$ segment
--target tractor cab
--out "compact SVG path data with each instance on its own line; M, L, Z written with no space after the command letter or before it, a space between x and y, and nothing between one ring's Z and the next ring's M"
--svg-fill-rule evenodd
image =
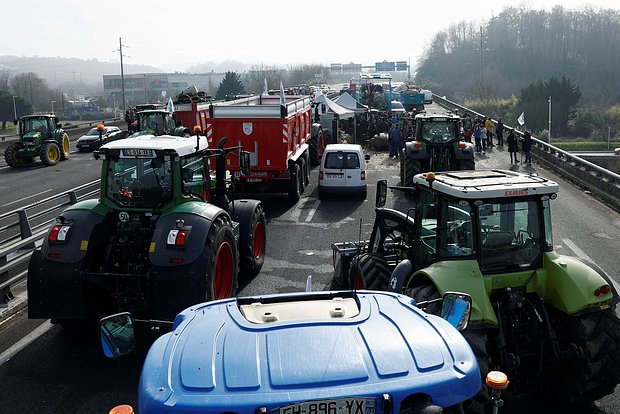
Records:
M21 137L28 136L33 136L36 134L41 134L44 139L51 138L54 130L59 129L58 119L54 116L46 115L32 115L23 117L19 121L19 133Z

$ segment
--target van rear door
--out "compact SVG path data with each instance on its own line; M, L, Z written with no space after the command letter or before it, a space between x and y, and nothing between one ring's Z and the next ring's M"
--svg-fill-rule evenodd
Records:
M330 151L326 153L325 160L323 167L324 174L323 181L323 185L327 187L335 187L346 188L345 159L345 153L342 151Z

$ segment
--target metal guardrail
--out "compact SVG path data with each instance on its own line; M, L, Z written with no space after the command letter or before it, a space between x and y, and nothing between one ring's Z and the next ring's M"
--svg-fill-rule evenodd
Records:
M540 162L559 175L590 192L616 211L620 211L620 175L558 148L540 139L532 136L532 155ZM486 116L442 97L433 94L433 99L441 106L449 110L457 109L468 112L473 115L486 118ZM523 133L515 129L515 133L522 138ZM491 120L496 124L497 120Z
M52 196L8 212L0 214L0 307L6 307L9 300L13 299L11 287L25 280L27 276L28 263L32 252L47 233L48 228L58 215L67 207L80 201L98 196L100 180L95 180L58 195Z

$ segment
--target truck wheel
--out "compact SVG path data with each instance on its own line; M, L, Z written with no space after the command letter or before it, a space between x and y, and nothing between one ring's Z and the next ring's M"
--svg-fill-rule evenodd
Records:
M265 257L266 235L266 222L264 210L259 203L254 211L252 216L250 225L247 234L242 231L241 235L240 252L240 272L245 277L252 278L256 276L260 271L264 262Z
M45 165L50 166L56 165L59 162L61 150L56 142L50 142L42 144L40 151L40 156L41 160Z
M5 161L9 166L13 168L17 168L22 166L26 164L27 160L18 153L18 151L22 146L18 143L13 143L8 145L4 152Z
M70 155L70 142L67 134L63 132L62 139L62 146L60 154L60 161L63 161L69 159Z
M301 176L299 164L295 163L290 169L290 178L288 184L288 196L291 201L297 202L301 195L301 184L302 178Z
M391 274L387 262L382 254L375 253L365 253L354 257L351 262L349 276L349 288L358 290L363 289L372 290L387 291L389 281Z
M568 333L571 341L577 344L584 352L584 363L574 363L569 365L567 361L557 368L550 368L563 374L561 375L551 375L548 382L557 393L557 400L563 403L586 402L592 402L614 392L614 388L620 381L620 322L614 308L607 309L578 316L569 317Z
M304 168L303 174L305 185L306 188L309 185L310 181L310 174L309 169L310 171L310 165L308 152L305 152L303 157L305 169Z
M205 276L206 280L206 286L205 299L210 300L227 298L235 295L237 286L237 256L236 243L233 231L229 224L220 217L213 222L206 241L203 254L206 255L207 263Z
M306 163L304 158L300 157L297 161L299 165L300 169L301 181L300 179L301 187L301 192L302 194L305 190L306 184Z

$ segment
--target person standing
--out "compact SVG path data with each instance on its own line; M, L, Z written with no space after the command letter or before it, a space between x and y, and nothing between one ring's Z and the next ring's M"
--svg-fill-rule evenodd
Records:
M495 130L496 130L496 134L498 143L498 146L502 146L503 148L503 132L504 126L501 117L497 119L499 120L498 121Z
M522 148L525 154L525 158L524 162L528 164L529 165L531 165L531 150L532 140L531 135L529 130L526 130L523 137Z
M400 150L402 146L402 134L399 128L397 123L393 123L389 135L389 157L398 158Z
M480 127L480 131L482 146L482 151L483 155L485 153L488 146L488 132L486 128L484 123L481 123Z
M486 129L486 133L488 138L488 147L492 147L494 146L493 141L494 125L490 117L489 116L486 120L484 125Z
M518 157L518 146L517 139L514 132L514 129L510 129L510 131L507 137L508 153L509 151L511 162L511 164L519 162ZM513 160L514 157L514 162Z
M475 143L475 151L479 154L482 150L482 146L481 135L480 126L477 122L474 126L474 132L473 132Z

